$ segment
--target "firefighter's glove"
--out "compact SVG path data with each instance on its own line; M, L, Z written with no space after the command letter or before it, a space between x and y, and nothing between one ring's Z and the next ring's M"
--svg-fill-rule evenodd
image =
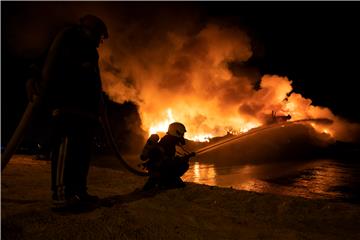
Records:
M188 154L188 156L189 158L197 156L196 155L196 153L194 152L192 152Z

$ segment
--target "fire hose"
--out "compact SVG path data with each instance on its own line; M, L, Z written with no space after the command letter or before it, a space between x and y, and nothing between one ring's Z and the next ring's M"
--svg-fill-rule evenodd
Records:
M277 123L257 128L258 129L253 129L245 133L243 133L239 135L235 135L232 137L210 145L204 147L199 149L194 152L189 151L189 150L182 146L180 144L179 148L184 152L182 153L178 151L176 152L180 155L188 155L193 153L194 155L193 157L199 156L211 150L244 137L275 128L282 126L283 127L287 125L291 125L296 123L309 122L314 122L319 124L328 125L332 124L333 120L326 118L310 118L306 119L302 119L293 121L289 121L280 123Z
M35 112L39 107L41 103L40 97L34 95L33 98L28 104L16 129L10 139L6 147L4 152L1 156L1 171L3 171L11 159L18 147L21 143L29 126ZM139 176L147 176L148 174L147 172L138 170L130 166L124 159L121 154L118 146L115 141L111 128L109 121L107 112L107 108L104 100L102 98L103 110L102 115L100 119L106 138L109 144L112 148L115 154L118 159L127 170Z
M11 159L17 148L20 144L30 124L31 119L34 113L40 104L40 97L34 96L32 101L29 102L23 115L14 133L10 139L5 150L4 154L1 155L1 172L3 170ZM203 154L213 149L246 136L250 135L277 127L302 122L306 122L311 121L323 124L331 124L334 122L332 120L324 118L318 118L314 119L305 119L274 124L267 126L261 127L242 134L202 148L195 151L196 156ZM124 159L116 142L112 132L108 117L107 108L104 99L102 99L102 103L104 107L104 110L100 119L105 133L105 135L116 156L127 170L139 176L146 176L149 174L147 172L138 170L128 164ZM188 154L190 153L187 150L183 148L184 152Z
M100 119L103 127L104 129L105 135L116 156L127 170L139 176L148 176L148 173L144 171L140 171L134 168L127 163L122 156L122 155L118 146L116 143L115 138L111 130L110 122L109 122L106 104L105 103L103 99L102 98L103 102L104 110L102 115Z
M207 152L211 150L212 149L216 148L230 142L237 140L246 136L252 135L262 131L268 130L279 127L280 126L290 125L295 123L308 122L315 122L321 124L328 125L333 123L334 122L330 119L324 118L311 118L307 119L304 119L279 123L272 124L267 126L260 127L256 129L254 129L240 135L236 135L228 139L226 139L217 143L203 147L204 148L199 149L195 152L196 156L198 156Z

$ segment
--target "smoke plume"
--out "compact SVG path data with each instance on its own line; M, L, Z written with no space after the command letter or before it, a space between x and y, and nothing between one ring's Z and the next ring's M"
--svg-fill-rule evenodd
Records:
M268 122L273 112L278 116L291 116L291 121L307 118L328 118L334 121L332 126L313 125L318 131L326 133L338 139L352 140L352 133L359 132L359 125L349 123L337 117L326 107L313 106L310 100L293 91L292 82L285 76L268 75L260 76L256 70L247 67L246 63L253 55L252 40L238 25L225 20L220 21L209 17L198 9L179 4L172 7L159 4L144 4L111 2L106 4L80 2L75 4L65 3L29 3L25 5L8 5L6 14L7 26L4 31L6 45L20 56L33 56L44 51L57 31L62 27L78 19L85 14L93 14L102 18L108 27L110 38L99 48L101 73L104 89L111 99L119 103L126 101L135 102L139 107L143 127L145 131L160 123L167 123L173 120L183 122L187 128L187 137L194 138L198 135L220 136L226 134L226 131L241 132ZM29 38L23 38L24 32Z
M292 120L320 118L329 118L335 122L332 126L311 125L320 131L342 140L352 140L349 129L360 129L356 124L352 125L337 117L326 107L313 106L311 100L303 97L298 93L293 92L292 81L285 76L265 75L261 77L245 67L241 70L233 67L232 63L246 64L253 54L251 40L247 34L237 26L211 21L185 21L181 23L175 20L178 16L170 16L165 23L163 19L133 21L125 27L117 27L118 30L110 29L112 37L116 39L102 48L102 77L105 90L114 101L121 102L128 100L135 101L140 107L144 131L148 129L165 119L183 122L188 130L187 136L193 138L197 135L205 135L209 133L213 136L223 135L228 131L241 132L268 122L273 112L280 116L290 115ZM255 82L260 82L260 87L256 89Z

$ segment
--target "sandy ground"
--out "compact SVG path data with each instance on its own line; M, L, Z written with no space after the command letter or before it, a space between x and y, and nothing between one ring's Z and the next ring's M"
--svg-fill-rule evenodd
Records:
M89 178L89 192L102 198L104 203L109 203L90 212L78 214L62 214L51 211L51 206L49 185L50 179L50 162L35 160L28 156L15 156L3 172L1 186L1 239L21 239L146 239L271 239L360 239L360 206L347 203L334 202L326 200L315 200L242 191L226 188L221 188L189 183L186 188L154 192L145 194L134 190L141 187L146 179L124 171L95 167L91 167Z

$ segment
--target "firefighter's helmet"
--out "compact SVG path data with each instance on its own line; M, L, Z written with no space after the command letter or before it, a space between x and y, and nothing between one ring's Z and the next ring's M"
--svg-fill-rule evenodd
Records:
M182 123L178 122L174 122L170 124L168 128L168 132L166 132L170 135L183 138L186 131L186 129L184 125Z
M96 16L88 14L89 15L86 15L81 18L80 19L80 24L86 27L103 38L106 39L108 38L108 33L107 28L105 24L101 19Z

